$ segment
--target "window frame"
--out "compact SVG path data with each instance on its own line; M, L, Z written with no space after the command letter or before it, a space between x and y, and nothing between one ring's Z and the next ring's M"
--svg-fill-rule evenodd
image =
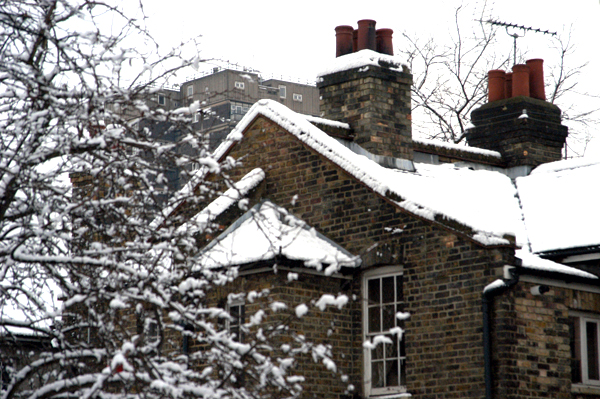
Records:
M229 116L231 120L236 121L238 121L242 119L245 114L249 111L250 107L250 105L246 103L235 101L230 101L230 112Z
M589 314L585 313L576 312L569 315L574 321L574 340L572 349L574 352L574 361L579 361L579 373L580 381L573 381L573 384L578 384L596 387L600 387L600 315ZM595 325L596 329L595 333L596 349L595 359L596 367L597 379L590 379L589 372L589 357L587 337L587 323L591 323ZM572 372L572 381L573 379L573 371Z
M158 96L158 104L161 105L166 105L166 99L164 95L160 94Z
M237 336L233 338L233 340L240 343L244 342L243 326L245 322L245 301L242 299L232 299L227 301L227 312L230 317L226 321L226 325L227 331L231 334L234 327L238 332ZM232 308L237 308L235 307L239 308L239 313L240 317L236 320L233 319Z
M234 84L234 86L236 89L243 90L245 89L245 83L241 81L235 81Z
M368 281L376 279L382 279L386 277L390 277L403 276L403 266L387 266L367 271L362 277L361 287L362 301L362 334L363 342L366 342L371 336L384 335L387 331L381 331L381 333L369 333L369 318ZM399 374L400 384L395 386L390 386L378 388L372 387L372 377L371 373L372 359L371 349L367 348L363 346L363 374L364 378L363 382L366 397L372 397L402 393L406 393L406 382L402 380L405 373L402 368L398 370ZM402 353L404 338L398 344L398 352L397 359L401 362L399 367L405 368L406 359L406 355ZM397 307L403 308L404 303L404 299L395 297L394 305L396 306L396 312L402 310ZM396 318L396 326L403 328L400 321L399 323ZM379 306L384 306L381 302Z
M280 85L278 86L279 92L279 97L282 98L286 98L287 96L287 89L285 85Z
M192 97L194 93L193 94L194 90L193 89L193 85L189 85L191 86L188 86L186 90L187 90L187 97Z
M148 343L155 344L159 341L160 337L159 328L158 322L156 320L152 319L147 319L146 324L146 339Z
M293 101L300 102L304 101L303 100L303 98L302 94L294 93L293 94Z

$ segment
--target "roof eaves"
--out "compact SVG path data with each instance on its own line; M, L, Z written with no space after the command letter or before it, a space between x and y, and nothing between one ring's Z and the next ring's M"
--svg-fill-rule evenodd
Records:
M549 250L543 251L536 253L539 256L545 258L555 258L575 256L593 253L600 253L600 245L593 245L589 246L585 246L568 248L563 249Z
M414 151L429 154L438 155L469 162L472 162L499 167L505 167L505 162L499 152L482 149L473 147L463 146L447 143L440 143L432 140L418 139L413 139Z
M517 266L518 274L522 276L525 275L536 277L544 278L561 281L567 283L583 283L598 286L600 286L600 279L596 276L590 275L589 277L568 273L557 271L546 270L525 266Z
M545 277L557 278L558 277L563 280L574 281L584 280L587 281L594 281L594 284L600 284L600 279L595 275L584 270L574 267L558 263L551 260L545 259L535 254L522 250L517 250L515 254L517 259L518 259L522 262L518 267L521 272L525 272L526 274Z

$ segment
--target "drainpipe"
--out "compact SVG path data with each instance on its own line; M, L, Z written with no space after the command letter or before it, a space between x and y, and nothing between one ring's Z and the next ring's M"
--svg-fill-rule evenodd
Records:
M490 332L491 320L490 313L493 303L494 297L503 293L518 283L519 277L514 267L508 267L504 270L510 275L510 279L497 280L486 287L482 294L483 331L484 366L485 389L486 399L493 399L493 381L492 370L491 347L491 330Z

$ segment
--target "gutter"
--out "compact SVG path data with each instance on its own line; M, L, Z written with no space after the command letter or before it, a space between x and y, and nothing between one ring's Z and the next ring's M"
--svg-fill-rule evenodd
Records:
M515 268L509 266L505 268L505 275L507 274L511 277L506 279L497 280L487 286L484 290L482 294L483 333L484 367L485 389L485 399L493 399L493 386L491 342L491 318L490 311L492 307L494 297L499 295L507 291L519 282L519 276L516 272Z

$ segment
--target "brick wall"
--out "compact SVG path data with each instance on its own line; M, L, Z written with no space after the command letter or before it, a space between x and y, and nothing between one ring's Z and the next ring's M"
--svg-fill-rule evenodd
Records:
M339 72L324 76L318 84L321 97L320 109L323 116L328 119L349 123L355 134L355 142L374 154L385 156L390 156L412 160L411 109L411 95L412 75L407 71L401 72L384 67L370 66Z
M421 398L481 398L484 392L481 296L484 286L495 278L502 265L511 262L511 250L506 248L484 250L453 234L439 234L435 228L424 226L416 237L412 237L408 247L406 262L408 270L405 286L406 300L412 315L407 327L408 384L410 392Z
M290 269L278 264L278 272L268 271L247 274L235 280L231 285L216 288L209 293L214 300L223 302L229 293L236 293L267 290L269 295L254 302L246 302L246 321L260 309L268 310L270 303L277 301L285 303L289 309L274 313L267 311L268 315L261 326L267 336L268 327L288 325L289 329L269 342L275 348L270 355L276 358L288 356L279 350L282 343L293 345L291 335L303 335L308 342L336 347L351 348L356 346L356 326L353 317L357 312L359 301L353 298L352 279L347 277L335 278L303 273L301 269L291 270L298 274L298 279L289 281L287 277ZM300 355L292 372L305 376L303 398L339 398L348 396L347 388L360 372L356 368L356 356L350 351L336 351L333 358L337 366L336 372L329 370L321 363L315 363L310 354ZM348 305L342 309L329 306L324 311L310 306L325 293L336 295L345 294L349 299ZM295 306L306 303L311 309L302 319L295 316ZM244 342L249 342L253 339L251 332Z
M582 311L597 315L600 311L600 294L581 291L574 289L550 286L550 291L543 295L532 295L530 288L537 284L520 282L513 289L496 299L494 314L494 341L493 345L495 369L495 387L496 397L509 398L539 398L543 397L562 398L600 398L600 389L572 389L571 376L572 357L571 353L569 329L569 317L573 311Z
M51 341L48 337L14 333L7 333L5 329L0 336L0 389L4 394L4 390L10 385L12 379L18 371L39 359L41 353L49 353L54 351ZM31 370L31 374L27 376L27 378L16 390L13 397L25 397L21 391L35 389L47 383L48 374L53 371L58 373L58 365L52 364L40 369Z
M473 127L466 132L466 139L471 146L500 152L508 167L525 165L534 167L544 163L560 160L562 156L562 150L565 144L568 128L561 124L561 110L553 104L544 101L526 97L514 97L509 99L501 100L486 104L471 113ZM527 117L522 117L525 109Z
M308 149L294 137L272 122L261 117L246 131L246 138L228 154L243 161L243 167L233 172L236 180L258 165L266 171L264 196L288 210L354 254L359 254L365 259L375 258L364 266L377 267L377 257L370 257L367 249L374 244L388 248L390 253L381 264L404 264L406 310L412 314L406 325L407 375L407 390L420 398L447 398L482 397L484 389L483 367L481 296L483 288L495 279L504 264L515 264L511 248L484 248L450 230L401 211L387 200L380 197L318 154ZM355 333L352 347L348 347L340 340L336 349L357 359L362 359L362 335L359 306L353 316ZM357 381L358 392L362 395L362 362L358 360L352 367L351 381ZM354 295L360 298L360 272L353 283ZM337 397L337 394L323 393L323 398ZM393 228L403 229L402 234L393 234Z

